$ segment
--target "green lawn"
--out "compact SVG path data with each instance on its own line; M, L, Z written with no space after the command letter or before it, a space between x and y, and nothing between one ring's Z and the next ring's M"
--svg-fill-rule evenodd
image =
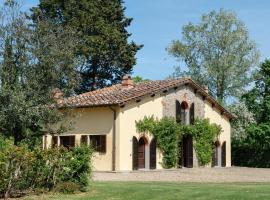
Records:
M115 200L161 200L190 199L194 200L195 199L206 200L213 199L243 200L252 199L270 199L270 183L223 183L219 184L209 183L177 183L145 182L93 182L89 188L89 192L71 195L61 195L55 194L27 197L22 199L43 200L43 199L76 200Z

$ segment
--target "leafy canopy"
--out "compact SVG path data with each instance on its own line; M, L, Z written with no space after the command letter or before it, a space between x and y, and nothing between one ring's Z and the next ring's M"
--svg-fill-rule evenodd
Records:
M255 123L255 119L254 114L250 111L249 110L245 103L246 102L241 101L241 102L230 105L229 109L231 113L235 115L237 117L231 123L231 132L232 140L238 140L240 141L247 137L247 129L251 124Z
M254 75L255 79L255 84L253 88L245 94L242 97L250 111L254 113L255 115L256 121L259 123L264 123L262 122L269 123L270 121L270 114L269 116L270 110L270 60L265 60L260 66L259 68Z
M26 140L33 145L40 141L42 136L45 132L58 131L48 128L53 124L57 123L63 118L63 114L48 106L55 102L52 93L55 88L60 88L67 95L73 93L77 80L74 68L74 62L76 61L70 52L74 43L71 36L73 32L67 29L57 28L52 32L45 35L40 34L40 30L50 28L50 23L39 23L36 27L31 26L31 22L26 19L25 14L19 10L20 6L16 1L8 1L1 7L0 42L0 123L0 133L6 137L10 137L14 138L14 143L17 144L22 141Z
M45 21L50 23L57 27L61 26L65 28L70 28L77 33L75 37L78 41L78 42L73 50L73 52L80 61L80 64L77 65L77 70L80 75L81 79L79 87L77 91L79 93L103 87L120 81L124 75L132 72L132 69L136 62L135 56L136 52L143 46L138 45L133 42L129 42L128 39L131 34L127 32L127 27L131 24L132 18L128 18L124 14L125 9L121 0L112 0L108 1L100 0L40 0L40 4L36 7L32 8L32 14L31 18L37 23ZM43 33L45 35L52 31L50 29L45 29Z
M246 27L243 22L238 19L235 13L221 9L218 11L213 11L208 14L203 15L200 23L196 24L189 23L183 27L182 34L183 36L182 41L176 40L172 41L172 42L168 49L169 54L184 62L188 70L186 71L181 71L178 67L176 71L179 76L188 75L201 84L208 86L211 92L219 101L224 103L228 97L239 97L251 80L250 73L253 68L257 63L258 57L258 52L255 43L250 40L247 28ZM178 76L174 72L173 76Z
M248 109L253 115L255 120L250 121L249 115L244 114L246 111L242 109L238 109L238 116L240 115L239 123L241 127L245 128L245 136L238 140L238 138L233 138L232 145L232 160L234 164L239 166L260 167L269 167L270 153L270 90L270 60L265 60L260 66L258 70L254 73L255 80L254 87L247 92L247 93L243 95L242 99L246 104ZM233 123L234 127L234 123L238 123L237 121ZM254 123L245 123L248 122L253 122ZM239 132L243 130L240 128Z

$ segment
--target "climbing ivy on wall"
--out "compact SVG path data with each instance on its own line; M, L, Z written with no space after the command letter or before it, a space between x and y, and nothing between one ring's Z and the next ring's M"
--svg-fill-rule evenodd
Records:
M137 131L141 133L149 132L151 134L156 138L158 148L163 152L163 160L162 164L164 168L171 168L176 166L178 160L179 150L179 139L181 136L181 132L179 124L177 124L174 118L166 117L163 118L159 120L154 118L153 116L149 117L144 117L144 119L136 122Z
M216 124L210 124L209 119L196 119L193 125L183 125L176 122L174 118L170 117L165 117L160 120L152 116L150 117L143 117L145 118L136 122L136 127L138 132L143 133L148 132L153 135L156 139L158 148L162 151L163 155L163 162L162 164L164 168L169 168L176 167L179 159L181 159L181 143L183 135L191 135L195 139L194 146L197 157L200 165L204 166L205 165L211 162L212 155L213 151L213 142L221 132L221 127Z
M204 166L211 162L213 150L213 143L215 139L217 139L218 135L220 134L222 130L220 126L214 123L212 125L209 121L209 119L196 119L194 123L195 124L182 126L182 131L186 134L191 135L195 141L194 142L194 147L199 163L199 165Z

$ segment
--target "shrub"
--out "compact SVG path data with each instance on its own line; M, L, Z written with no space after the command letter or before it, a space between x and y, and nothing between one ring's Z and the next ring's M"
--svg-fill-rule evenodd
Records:
M61 183L74 183L77 187L69 186L78 190L84 191L88 183L88 179L91 172L91 158L92 152L89 147L76 147L70 150L62 147L44 150L37 148L31 151L25 146L15 146L7 141L1 142L0 148L2 148L0 152L0 176L2 181L0 183L0 195L7 198L11 195L13 196L29 190L51 190Z
M234 165L239 166L254 167L258 167L269 168L270 166L270 124L268 123L261 123L259 124L253 124L248 127L246 131L246 136L244 139L240 140L236 140L236 139L232 141L232 160Z
M11 145L7 143L6 142L7 145L2 150L0 153L0 176L2 181L0 183L0 196L7 198L12 194L17 194L19 193L26 188L29 188L30 184L27 180L28 180L28 173L31 169L31 164L34 158L32 153L28 151L25 147L19 147Z

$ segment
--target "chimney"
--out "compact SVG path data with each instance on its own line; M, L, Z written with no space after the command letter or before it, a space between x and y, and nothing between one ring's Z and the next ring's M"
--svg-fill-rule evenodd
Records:
M208 95L209 91L208 86L206 85L205 85L202 86L204 90Z
M134 83L130 75L124 75L122 79L122 86L127 87L133 87L134 85Z

